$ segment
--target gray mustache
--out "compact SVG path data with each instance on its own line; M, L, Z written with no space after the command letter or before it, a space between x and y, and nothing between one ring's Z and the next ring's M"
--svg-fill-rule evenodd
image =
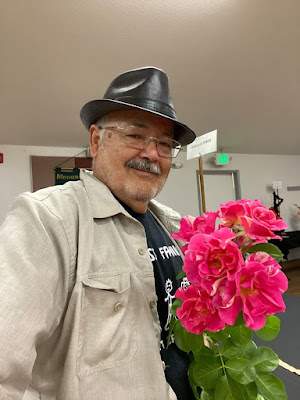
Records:
M124 164L128 167L134 168L146 171L159 175L161 175L161 169L153 163L144 161L137 161L131 160L129 161Z

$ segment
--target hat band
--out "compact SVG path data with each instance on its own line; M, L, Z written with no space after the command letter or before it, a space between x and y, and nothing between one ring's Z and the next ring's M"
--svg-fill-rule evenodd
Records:
M115 99L109 98L105 98L104 96L104 99L123 102L129 104L139 107L147 109L149 109L149 111L153 111L167 116L171 118L172 119L177 121L177 116L175 110L167 104L166 103L155 100L144 98L134 98L130 96L124 96L126 97L114 98Z

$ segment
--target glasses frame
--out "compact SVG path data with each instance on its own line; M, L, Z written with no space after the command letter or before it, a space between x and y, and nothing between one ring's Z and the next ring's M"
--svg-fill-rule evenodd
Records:
M160 152L158 145L160 143L160 139L151 136L144 140L144 143L143 147L135 147L126 143L126 135L129 131L125 130L127 129L123 127L113 126L108 126L106 127L98 126L99 129L104 130L109 130L114 131L118 133L125 139L124 142L128 147L133 148L137 150L142 150L148 145L151 140L155 142L158 155L163 158L172 159L177 157L182 148L182 146L179 142L175 140L170 138L175 146L171 148L174 149L175 154L173 157L172 153L169 157L165 155L161 155ZM138 129L140 128L133 127L132 128Z

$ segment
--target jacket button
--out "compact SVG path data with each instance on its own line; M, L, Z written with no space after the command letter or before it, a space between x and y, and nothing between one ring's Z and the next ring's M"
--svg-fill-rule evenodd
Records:
M166 368L166 365L164 361L162 361L162 366L164 372Z
M114 311L119 311L123 306L123 304L119 302L117 303L116 303L114 307Z
M152 300L149 302L150 308L154 308L156 305L156 301L154 300Z
M138 250L138 251L140 255L144 255L145 254L145 250L141 248L139 249Z

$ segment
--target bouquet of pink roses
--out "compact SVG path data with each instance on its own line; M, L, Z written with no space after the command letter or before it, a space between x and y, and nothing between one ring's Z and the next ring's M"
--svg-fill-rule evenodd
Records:
M257 347L252 340L252 330L261 340L273 340L279 331L281 321L273 315L286 309L281 295L287 290L287 279L278 262L282 257L281 251L272 244L268 243L268 239L282 239L274 232L286 229L286 224L257 200L237 200L221 205L219 212L208 212L198 218L186 217L181 220L180 231L172 236L176 239L187 243L182 249L184 256L183 272L177 278L186 276L189 283L188 287L177 289L172 309L173 318L170 325L169 339L173 333L177 346L184 351L192 353L193 357L189 370L189 380L195 394L195 398L199 400L198 387L202 388L201 400L281 400L286 399L285 389L281 381L269 372L277 368L279 360L277 355L268 347ZM215 227L217 218L222 220L217 230Z

